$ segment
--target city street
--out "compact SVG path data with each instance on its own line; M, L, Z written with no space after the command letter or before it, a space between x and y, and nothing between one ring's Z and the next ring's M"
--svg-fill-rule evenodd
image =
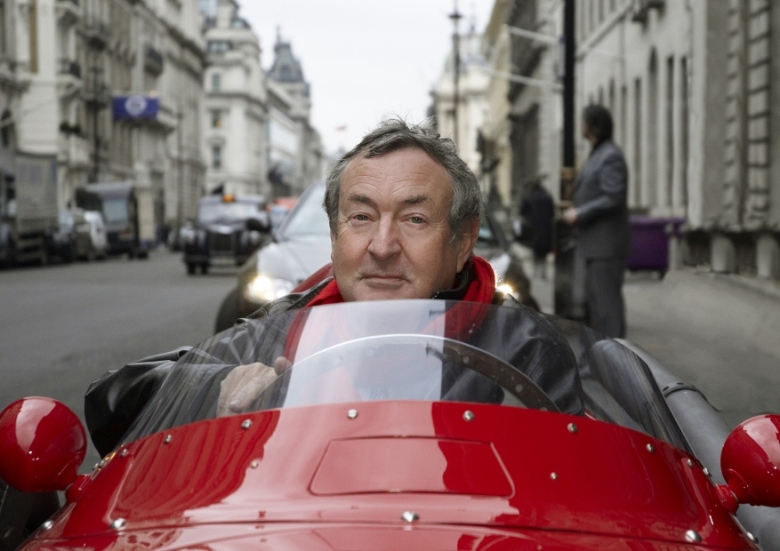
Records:
M211 335L218 305L235 280L236 269L214 269L206 276L187 276L179 254L158 248L147 261L113 258L103 262L20 268L0 271L0 366L3 384L0 388L0 408L22 396L43 395L58 398L83 417L83 394L90 383L106 371L141 357L199 341ZM779 300L714 280L710 277L671 273L663 280L652 274L630 274L625 288L628 309L629 339L643 347L683 380L699 387L731 426L753 415L771 410L780 412L780 346L772 335ZM534 280L534 293L546 311L552 310L550 281ZM99 459L92 448L83 468L87 470Z
M21 397L32 395L50 396L63 402L83 418L83 395L90 383L105 372L147 355L198 342L211 335L216 312L221 300L235 280L236 269L215 269L207 276L187 276L180 254L160 249L152 252L148 260L129 260L125 257L111 258L103 262L63 264L46 267L23 267L0 271L0 366L2 381L0 388L0 408ZM83 469L89 470L99 457L91 447Z
M682 381L694 385L721 414L728 425L733 427L752 416L768 412L780 412L780 344L775 331L780 323L780 290L771 282L735 276L720 276L688 269L677 272L669 272L663 279L653 272L627 273L624 289L627 314L627 339L644 349ZM553 313L552 281L533 280L534 293L545 312ZM531 273L530 260L526 269Z

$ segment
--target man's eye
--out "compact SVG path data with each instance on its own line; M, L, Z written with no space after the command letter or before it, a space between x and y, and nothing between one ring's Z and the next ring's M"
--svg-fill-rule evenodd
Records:
M352 217L353 220L358 221L365 221L369 220L368 216L364 214L354 214Z
M409 221L413 223L414 224L421 224L425 223L425 219L423 217L417 216L413 216L409 218Z

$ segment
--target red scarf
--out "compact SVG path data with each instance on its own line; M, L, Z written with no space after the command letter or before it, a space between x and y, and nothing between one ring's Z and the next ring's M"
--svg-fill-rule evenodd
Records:
M483 258L476 256L472 256L470 262L472 274L466 285L465 295L459 300L491 304L496 288L496 277L491 265ZM335 304L344 302L334 278L306 305L307 307L320 305Z
M476 256L472 256L467 266L466 274L468 278L463 296L453 300L491 305L496 289L496 277L491 265L483 258ZM295 358L300 338L308 316L307 308L320 305L336 304L344 302L334 278L323 287L323 288L297 315L290 328L285 346L284 356L291 360ZM472 306L461 308L465 315L458 315L459 305L455 304L448 310L445 329L445 336L459 338L474 331L481 324L488 307L477 310Z

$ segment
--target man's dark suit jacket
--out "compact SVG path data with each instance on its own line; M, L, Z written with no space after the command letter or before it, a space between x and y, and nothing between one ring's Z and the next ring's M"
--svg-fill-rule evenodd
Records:
M595 147L588 160L575 181L573 200L577 213L577 247L580 254L586 259L627 257L631 248L627 200L627 189L628 177L627 168L623 154L619 147L610 140L605 140Z

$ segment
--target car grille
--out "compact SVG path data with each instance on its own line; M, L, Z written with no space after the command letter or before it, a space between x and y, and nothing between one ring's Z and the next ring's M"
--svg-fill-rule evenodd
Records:
M235 249L235 234L213 233L209 233L209 252L213 255L219 256L232 255Z

